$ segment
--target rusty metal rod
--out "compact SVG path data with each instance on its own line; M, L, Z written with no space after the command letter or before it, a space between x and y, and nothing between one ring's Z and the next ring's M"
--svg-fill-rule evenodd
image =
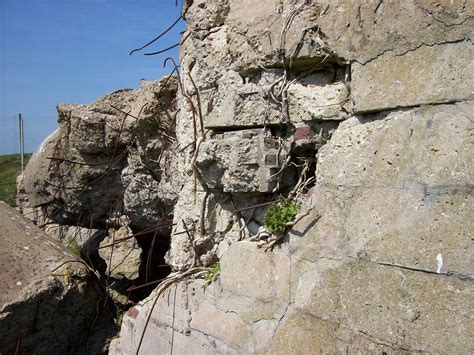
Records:
M172 29L182 18L181 14L176 21L164 31L161 33L156 37L155 38L144 45L142 47L134 49L128 54L131 55L134 53L134 52L139 51L145 48L150 45L156 41ZM177 2L176 5L177 7Z
M268 202L251 206L239 209L234 212L240 213L238 212L246 211L252 209L266 206L276 202L277 202L281 201L279 199Z
M114 246L116 244L126 241L135 237L139 236L156 231L160 229L164 229L176 225L171 222L168 222L168 224L162 224L158 226L154 226L153 229L147 230L145 230L123 238L115 240L113 243L105 245L98 248L99 249L103 249L105 248Z
M136 286L133 286L126 289L127 292L129 292L142 288L153 285L157 284L166 279L167 277L160 279L154 281L148 282L144 284Z
M176 43L176 44L161 50L156 52L146 53L143 54L146 56L150 56L160 54L170 50L183 44L187 39L190 36L191 32L189 32L184 38L181 42Z

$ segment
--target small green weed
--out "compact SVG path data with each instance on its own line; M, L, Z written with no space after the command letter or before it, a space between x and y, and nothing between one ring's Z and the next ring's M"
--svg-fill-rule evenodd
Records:
M220 273L221 271L221 267L219 262L216 262L215 264L210 267L209 266L206 270L206 274L204 275L204 279L209 283L215 281L215 280Z
M278 202L270 205L265 213L264 218L265 228L273 234L279 235L283 235L286 227L286 223L290 222L294 219L300 208L298 204L295 202L285 198L283 198Z

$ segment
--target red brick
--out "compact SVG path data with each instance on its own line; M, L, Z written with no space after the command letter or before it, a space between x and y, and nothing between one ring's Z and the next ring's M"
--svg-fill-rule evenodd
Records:
M310 127L299 127L301 128L297 128L293 134L293 138L295 141L305 139L309 139L313 138L313 135L314 133Z
M242 132L241 137L241 138L246 139L253 139L255 134L252 132Z
M139 314L139 311L135 308L134 307L130 309L127 313L127 315L131 318L136 319Z
M270 149L278 149L279 145L279 141L277 139L273 138L265 138L264 141L265 148Z
M277 163L277 156L274 154L267 154L265 157L265 165L276 165Z

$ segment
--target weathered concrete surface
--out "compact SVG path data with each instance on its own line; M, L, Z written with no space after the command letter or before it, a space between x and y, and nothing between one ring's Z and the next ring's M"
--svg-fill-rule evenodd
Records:
M175 108L176 78L171 78L164 86L165 79L141 83L141 88L134 90L119 90L103 97L90 105L58 105L58 120L61 127L47 138L33 155L31 161L19 181L19 201L26 213L28 208L41 208L44 217L57 223L104 229L112 223L117 213L126 214L135 228L149 227L170 213L177 196L171 180L173 166L171 162L174 131L172 118Z
M352 99L354 103L353 110L357 113L434 103L451 102L474 99L474 47L470 41L464 41L430 46L422 46L401 56L388 52L365 64L354 63L352 78Z
M404 1L354 0L348 1L342 0L317 0L314 4L322 9L318 22L321 30L325 35L327 45L341 57L364 64L378 57L384 53L390 53L401 56L422 46L432 46L436 44L449 43L473 39L474 5L471 1L431 0Z
M393 263L435 271L437 254L442 253L444 261L443 270L469 274L474 274L471 242L473 223L473 187L472 182L474 157L472 153L473 105L473 101L451 105L441 105L391 113L382 120L380 115L364 119L354 117L340 125L333 138L320 152L317 172L319 193L315 199L316 212L322 216L315 228L330 228L330 236L320 239L315 247L356 257L367 256L380 262ZM351 237L349 241L344 236L349 230Z
M62 246L17 212L1 202L0 211L1 236L0 241L0 263L1 267L0 280L2 287L0 298L0 347L2 353L14 353L18 345L20 353L30 353L34 354L75 352L80 353L96 353L101 351L105 344L105 338L91 337L91 328L97 315L97 303L103 294L91 272ZM110 336L111 324L106 321L100 325L104 327L102 335ZM99 317L101 323L104 317Z
M311 212L294 229L283 244L272 252L266 252L247 241L233 242L220 259L222 270L217 282L203 288L202 281L180 283L159 300L144 338L143 351L159 346L162 351L171 351L170 339L174 339L174 349L183 346L205 353L352 353L356 352L437 353L468 353L474 350L474 344L468 335L474 331L472 322L474 265L472 239L474 204L472 180L473 173L472 132L473 101L455 104L439 105L363 117L354 117L342 123L318 155L317 181L306 207ZM127 353L136 349L151 302L147 301L137 306L138 313L125 317L120 338L112 347L111 354ZM438 274L437 254L442 254L443 264ZM166 315L170 308L175 310L175 319Z
M222 134L216 134L210 139L203 143L197 157L196 163L202 174L202 178L209 189L221 189L224 192L271 192L276 184L276 178L270 177L277 172L286 159L289 146L281 143L269 135L262 129L253 129L239 132L226 132ZM287 183L292 182L289 178Z
M320 123L335 124L356 114L437 103L457 102L472 98L473 79L472 74L472 4L456 4L445 1L435 3L427 1L413 3L376 1L261 1L257 3L249 0L231 1L189 1L183 11L188 24L186 39L181 48L181 62L183 85L187 95L178 95L177 138L184 150L179 157L179 179L185 186L175 211L180 217L173 222L180 226L182 219L199 223L200 206L206 205L204 189L213 188L212 193L230 192L234 194L281 192L287 180L291 186L291 174L286 175L279 189L267 178L278 171L278 163L269 176L263 160L253 153L255 146L232 141L241 131L259 129L276 139L293 144L308 127L313 131L315 123L324 132L333 131ZM321 140L307 144L304 138L286 154L297 165L296 156L314 158L318 149L331 137L327 133ZM172 240L168 261L179 269L184 265L181 251L191 249L185 246L187 237L181 234ZM204 138L196 157L193 142L201 136L199 119L211 132ZM205 182L189 178L197 167ZM223 134L224 139L218 144L212 133ZM183 233L183 228L175 228L176 233ZM242 160L255 164L247 166ZM237 176L228 179L233 171Z
M183 89L177 96L176 136L179 146L175 179L182 184L175 210L171 247L166 259L178 273L196 264L208 266L220 259L222 270L216 282L204 287L204 280L186 280L172 286L157 302L144 337L140 353L391 353L469 353L474 351L472 338L473 280L473 152L472 49L473 7L471 2L433 1L312 1L186 0L183 12L188 24L180 58ZM311 192L303 189L303 211L309 212L273 251L265 252L247 239L259 230L265 208L262 204L288 193L299 177L315 179ZM110 350L112 354L135 353L154 300L154 295L135 306L124 319L121 334ZM267 154L275 151L290 158L283 170L290 173L275 185L268 183L269 170L282 168L283 163L266 168ZM269 138L279 143L266 147L261 138ZM303 164L310 170L302 174Z

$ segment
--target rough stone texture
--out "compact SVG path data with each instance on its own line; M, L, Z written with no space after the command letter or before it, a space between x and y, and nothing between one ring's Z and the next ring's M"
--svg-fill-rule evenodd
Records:
M189 36L181 48L181 73L185 95L178 93L177 140L184 149L177 158L183 186L175 210L171 247L167 259L176 271L185 270L198 261L207 266L219 258L222 269L217 281L205 286L202 280L184 281L174 285L157 301L140 352L305 354L310 353L469 353L474 351L472 314L474 286L472 233L474 229L473 168L472 33L474 12L472 2L432 1L309 1L187 0L183 9ZM289 157L313 159L316 181L301 209L310 213L286 235L282 243L267 253L245 238L258 232L265 207L251 207L275 199L273 187L262 190L253 188L265 163L276 159L265 152L258 138L246 142L245 135L260 130L265 136L288 145ZM124 354L136 351L154 296L149 297L125 317L120 336L111 347L111 354ZM225 173L249 170L245 163L254 164L254 172L230 184ZM272 85L274 96L287 97L287 112L269 96ZM278 146L269 141L264 149L278 150ZM281 180L291 186L297 181L285 178ZM291 83L284 92L281 82ZM201 132L201 118L207 131ZM287 61L294 52L292 66Z
M379 111L383 109L412 106L423 104L459 101L474 98L474 47L470 41L428 46L422 46L401 56L388 52L363 65L355 63L353 67L352 84L354 107L355 112Z
M202 173L202 177L208 188L221 190L225 192L271 192L275 186L276 180L270 176L277 172L287 157L288 147L271 137L266 135L264 129L255 129L238 132L227 132L216 135L202 144L196 163Z
M135 90L119 90L102 98L90 105L58 105L58 120L61 127L47 138L33 155L30 163L19 180L20 202L27 213L33 208L41 208L44 217L63 225L75 225L105 229L107 225L112 223L116 213L126 214L135 228L149 227L169 214L177 196L171 181L172 169L170 152L174 146L174 123L176 79L171 78L164 87L164 79L151 82L142 82L140 88Z
M217 282L200 291L200 280L187 285L188 304L174 303L177 312L189 311L188 329L175 326L175 343L209 352L247 353L382 352L466 353L474 350L474 343L466 336L474 331L469 315L473 306L473 257L472 240L474 202L471 182L473 162L472 149L473 141L469 131L474 128L471 120L474 104L469 102L453 105L440 105L365 117L354 117L343 123L320 153L317 173L318 181L307 206L312 213L296 226L283 245L272 252L266 253L251 242L234 242L221 257L222 272ZM134 320L126 317L120 340L111 353L130 352L140 336L149 301ZM156 339L169 339L172 320L157 313L152 318L153 328L148 329L143 350L163 342ZM444 263L440 274L436 273L438 252L443 255ZM161 310L167 307L169 296L164 296L156 307ZM130 334L131 321L135 324L134 333ZM203 343L202 334L206 335L208 344Z
M0 264L2 268L0 275L2 290L0 297L0 346L2 354L15 353L17 346L20 353L40 354L45 353L97 353L103 350L105 339L91 338L91 327L97 314L97 302L103 296L103 292L89 270L62 246L17 212L1 202L0 207L0 223L2 230L0 241ZM110 335L112 320L106 321L102 315L98 319L104 335Z
M207 106L208 110L204 127L214 129L230 129L278 124L283 120L279 106L269 100L268 93L271 85L283 75L283 69L273 69L260 72L254 76L242 76L234 71L227 71L217 82L217 90L208 101ZM328 70L317 74L309 74L291 85L288 90L289 114L292 122L319 120L342 120L347 116L342 107L348 100L348 95L346 87L341 81L335 81L336 72Z
M318 24L327 41L328 46L341 57L364 64L387 52L401 56L422 46L431 46L435 44L450 43L469 39L472 43L473 36L474 10L474 5L471 1L431 0L401 1L328 0L314 1L323 10L318 19Z

